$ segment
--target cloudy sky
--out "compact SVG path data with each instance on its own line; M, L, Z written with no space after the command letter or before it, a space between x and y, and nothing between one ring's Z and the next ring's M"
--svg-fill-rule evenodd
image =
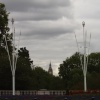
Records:
M6 6L7 11L10 12L9 19L9 25L11 28L11 18L14 18L15 22L14 27L15 25L16 31L16 37L17 38L21 29L21 36L20 47L25 47L29 50L30 54L30 58L34 61L34 65L39 66L41 66L43 69L48 70L48 67L51 60L53 71L54 69L54 75L58 75L58 68L60 63L68 57L75 53L77 51L77 47L74 32L76 34L78 42L82 42L82 34L83 30L82 23L84 20L86 24L85 27L85 31L87 31L87 39L88 41L89 37L90 32L92 34L90 52L99 52L100 50L99 44L100 42L100 15L100 0L0 0L0 2L5 4ZM16 39L16 43L17 43L17 39Z

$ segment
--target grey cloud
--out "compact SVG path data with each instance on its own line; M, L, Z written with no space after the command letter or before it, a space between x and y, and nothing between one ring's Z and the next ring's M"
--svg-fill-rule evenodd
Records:
M69 19L73 19L73 15L74 14L70 13L70 10L65 8L54 9L50 8L52 9L39 10L35 11L34 10L30 12L24 13L26 12L14 12L10 13L13 14L11 15L15 17L17 21L29 21L36 20L34 21L47 20L57 20L63 17L64 16L68 18ZM67 13L63 12L66 10Z
M4 4L5 3L7 10L11 13L14 18L15 16L18 21L27 20L55 20L61 18L63 16L65 16L69 18L73 18L73 16L71 12L71 5L70 0L14 0L16 1L8 0L10 1L6 0L3 0Z
M51 37L52 35L52 37L63 34L72 32L72 30L70 29L66 29L68 28L64 29L63 27L58 27L54 28L48 29L50 28L46 29L37 30L39 29L31 31L31 34L26 34L31 36L33 32L34 35L38 35L39 37L39 35L45 37Z
M73 19L73 21L71 20L69 21L68 19L64 18L54 21L40 21L36 22L38 21L35 21L31 22L33 21L18 23L17 25L18 27L16 28L21 28L22 30L23 35L26 37L26 36L28 37L40 39L46 39L50 38L64 34L69 33L73 33L75 28L76 28L77 25L72 24L70 23L75 23Z
M3 0L3 1L6 5L10 11L14 11L18 12L25 11L25 12L31 9L32 8L36 9L35 10L39 9L54 8L68 6L70 6L70 1L68 0L62 0L64 1L60 0L14 0L16 1L8 0Z
M7 10L9 10L11 12L23 12L24 11L25 12L29 10L32 5L32 2L29 2L29 0L13 0L15 1L9 0L3 0L2 4L3 2L6 6Z

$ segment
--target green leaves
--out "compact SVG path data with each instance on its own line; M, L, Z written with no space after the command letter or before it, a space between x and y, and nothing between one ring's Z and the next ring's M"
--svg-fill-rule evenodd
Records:
M0 30L1 34L4 34L8 32L9 31L8 24L8 17L9 13L7 13L6 9L4 4L0 3Z
M73 54L71 57L68 58L64 61L62 62L64 63L60 64L59 71L59 76L63 78L62 79L66 82L64 83L67 84L67 88L72 89L83 89L83 73L81 64L80 59L80 54L78 53ZM98 81L97 83L97 79L98 80L100 80L99 74L100 72L100 52L96 53L98 52L94 53L90 53L92 54L88 55L88 63L87 70L88 68L87 73L87 78L88 88L91 89L96 89L100 88L99 83L100 85L100 82ZM95 76L97 77L93 77L93 75Z

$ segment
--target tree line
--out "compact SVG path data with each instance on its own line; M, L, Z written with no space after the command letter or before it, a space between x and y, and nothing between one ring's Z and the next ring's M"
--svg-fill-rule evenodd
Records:
M77 52L70 57L67 57L60 65L58 69L59 69L58 76L51 75L46 71L42 68L38 66L32 69L31 66L33 63L33 62L30 57L29 52L26 48L27 47L23 47L18 50L18 58L16 68L16 74L15 81L16 85L16 90L37 90L41 89L56 90L65 90L78 89L83 90L83 73L81 64L80 59L80 54L81 53ZM12 39L13 33L9 33L10 28L8 26L8 21L9 13L7 12L4 4L0 3L0 89L3 90L11 90L12 88L12 75L11 68L8 55L5 39L6 37L8 46L10 57L12 54ZM100 52L95 52L97 53L92 53L89 55L88 56L87 75L87 85L88 89L100 89ZM16 50L16 47L15 48ZM11 62L12 64L12 61Z
M71 90L83 90L84 88L84 83L83 74L82 67L80 59L80 53L77 52L70 57L68 57L65 61L64 60L62 64L60 64L59 71L59 76L61 76L63 80L64 80L66 85L66 89ZM92 53L89 55L88 56L87 72L87 89L90 90L96 90L100 89L100 52L94 52L96 53Z

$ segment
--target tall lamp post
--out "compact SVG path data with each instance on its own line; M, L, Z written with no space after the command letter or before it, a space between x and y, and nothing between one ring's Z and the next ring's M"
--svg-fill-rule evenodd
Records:
M7 42L8 41L11 41L8 39L7 41L7 38L5 34L4 37L6 44L6 48L8 55L8 56L10 63L12 75L12 95L15 95L15 76L16 66L18 55L18 51L19 47L18 49L16 48L15 47L15 31L14 24L14 20L13 17L11 21L12 23L12 36L13 34L12 39L12 55L10 56L9 50ZM20 42L20 37L19 40ZM21 35L21 34L20 33L20 35ZM17 51L17 52L16 53L16 51ZM12 56L12 57L11 58L11 56Z
M84 32L85 24L84 20L82 23L83 29L83 43L82 41L83 45L84 54L83 52L83 54L84 56L82 60L82 55L80 55L80 60L83 72L84 80L84 92L87 92L87 84L86 79L87 71L88 57L90 46L91 36L91 32L90 35L89 45L87 45L87 38L86 40L87 36L87 32ZM76 43L77 43L78 53L80 50L79 49L79 45L76 37L76 33L75 35ZM89 46L89 47L88 48L88 46Z
M12 35L13 33L12 42L12 64L11 68L12 74L12 90L14 96L15 94L15 77L16 63L16 59L15 46L15 35L14 24L14 20L13 17L11 21L12 23Z
M84 33L85 22L83 20L82 24L83 28L83 37L84 49L84 58L83 69L84 81L84 92L87 92L87 84L86 80L87 70L87 63L86 50L87 46L86 48L86 33Z

